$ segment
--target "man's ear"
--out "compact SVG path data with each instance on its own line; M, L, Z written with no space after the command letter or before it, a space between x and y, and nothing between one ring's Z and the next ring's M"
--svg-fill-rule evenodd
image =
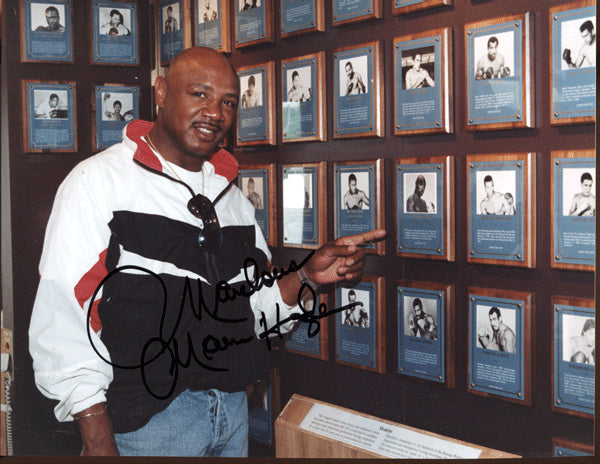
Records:
M167 93L167 87L165 78L162 76L158 76L155 80L155 100L156 104L159 108L163 108Z

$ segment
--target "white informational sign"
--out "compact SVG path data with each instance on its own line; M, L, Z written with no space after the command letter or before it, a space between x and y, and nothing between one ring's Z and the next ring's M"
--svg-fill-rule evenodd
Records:
M385 423L325 405L315 403L299 427L302 429L375 453L391 458L432 459L475 459L479 457L482 450L410 430L399 426Z

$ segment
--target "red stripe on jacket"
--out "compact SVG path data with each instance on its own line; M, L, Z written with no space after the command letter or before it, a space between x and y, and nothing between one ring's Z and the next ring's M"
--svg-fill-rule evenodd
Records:
M107 274L107 270L105 264L107 253L107 248L99 254L99 260L86 272L75 286L74 289L75 296L79 304L83 309L86 301L90 299L96 290L99 284ZM97 332L102 328L102 326L98 313L98 307L99 299L92 304L91 313L91 326L94 331Z

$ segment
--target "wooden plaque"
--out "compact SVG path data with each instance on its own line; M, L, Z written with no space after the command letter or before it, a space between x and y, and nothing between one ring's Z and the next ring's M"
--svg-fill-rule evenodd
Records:
M392 11L394 15L406 14L411 12L446 5L452 4L452 0L394 0Z
M455 207L454 156L431 156L429 157L401 158L396 160L396 235L397 239L396 254L402 257L454 261L455 257Z
M272 42L274 37L274 27L273 0L261 0L261 2L256 2L252 0L234 0L235 36L235 48L242 48L263 43Z
M196 46L207 46L223 53L231 53L230 0L211 0L207 9L205 0L194 0L194 42Z
M281 0L280 34L281 38L286 38L291 36L320 31L325 31L325 0Z
M384 208L385 202L384 191L383 159L367 161L338 162L334 164L334 208L335 238L367 232L371 230L385 228L385 217ZM385 241L379 241L366 247L367 252L381 255L385 255ZM353 181L356 191L351 192Z
M536 260L536 223L535 219L536 165L535 153L509 153L485 155L467 155L467 173L468 187L467 214L469 219L468 230L468 244L469 248L467 262L534 268Z
M455 292L454 285L439 283L398 280L398 340L398 361L399 373L418 380L431 381L444 384L446 388L453 389L455 385L455 338L454 334ZM424 353L429 358L427 364L431 365L431 357L438 357L439 361L438 365L439 371L426 372L428 366L417 368L419 362L413 358L415 351ZM404 349L408 349L412 338L421 342L426 348L417 350L411 348L411 362L402 359ZM414 311L419 304L423 312L420 318ZM420 324L415 319L423 319L426 323ZM402 343L403 337L408 337L407 343ZM410 323L411 316L414 324L411 329ZM435 345L437 341L440 346L426 346ZM433 321L427 319L431 317Z
M594 390L593 386L595 374L595 303L592 299L552 296L553 323L552 363L552 379L553 391L552 410L563 413L590 419L594 419Z
M394 135L411 135L431 133L453 133L453 102L451 96L453 87L452 58L452 29L444 28L394 38L394 92L395 112Z
M76 82L72 81L52 81L22 80L21 90L23 106L23 149L24 153L71 152L77 152Z
M314 322L299 322L293 333L286 343L285 350L294 353L326 361L329 359L329 317L324 317ZM321 309L326 310L330 307L329 298L328 294L322 293L317 295L318 299L318 306L307 307L306 302L303 302L303 311L314 311L313 315L318 316Z
M282 218L283 246L299 248L316 249L327 242L327 200L326 196L327 188L327 163L325 161L318 163L310 163L282 165L282 203L283 211ZM294 176L292 183L288 185L288 176ZM304 180L304 185L297 182ZM297 188L304 189L298 193Z
M343 47L334 50L334 83L333 87L334 115L334 138L370 137L371 136L384 137L384 118L385 114L383 92L383 55L381 51L382 45L380 41L376 41L355 46Z
M276 145L275 98L275 66L273 61L237 68L241 86L241 97L237 117L237 146Z
M505 290L470 287L468 291L469 297L469 361L468 366L469 378L468 391L474 394L529 406L533 405L533 387L531 375L532 363L535 358L535 332L532 327L535 316L535 302L533 293Z
M382 0L364 0L357 2L348 2L344 0L332 0L333 18L333 25L337 26L365 21L373 19L381 18L383 14L382 9ZM358 8L356 7L358 3Z
M596 198L594 193L596 189L596 156L594 150L572 150L568 151L551 151L552 174L551 191L551 227L552 233L551 266L555 268L594 272L596 251L595 241L596 233Z
M342 364L382 374L385 370L385 360L386 356L385 347L385 292L384 277L363 276L360 282L353 287L346 287L338 286L336 290L335 307L339 309L345 308L336 314L335 324L336 328L336 362ZM344 346L346 341L353 346ZM358 351L357 345L362 345Z
M257 221L269 246L276 247L278 234L276 180L276 172L274 164L257 164L255 165L243 165L239 166L239 187L244 195L254 204ZM249 187L250 179L254 187Z
M467 62L465 68L465 92L467 99L466 127L468 131L526 128L535 126L533 68L531 38L533 34L533 15L529 11L524 14L494 18L465 25L465 54Z
M313 54L282 60L281 65L282 81L282 101L281 105L282 137L283 143L292 142L325 141L327 137L326 118L325 52L319 52Z
M552 440L553 448L553 456L556 457L585 456L594 454L594 446L588 444L580 443L565 439L561 438L554 437Z
M551 94L550 103L550 120L552 125L564 125L594 123L596 111L596 31L594 26L596 15L596 0L580 0L572 3L554 6L549 9L549 34L550 42L548 49L550 55L549 68Z

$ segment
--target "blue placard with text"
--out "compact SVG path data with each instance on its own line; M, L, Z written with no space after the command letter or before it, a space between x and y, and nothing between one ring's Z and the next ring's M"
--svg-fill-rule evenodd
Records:
M595 345L595 312L594 308L554 304L554 312L554 390L554 407L586 413L587 414L594 415Z
M470 366L469 371L469 383L471 389L502 396L517 400L523 400L525 376L524 367L524 301L477 295L469 295L470 340L469 349Z
M76 147L75 102L75 90L72 84L54 84L28 83L27 88L28 132L29 136L28 145L29 149L63 149L72 151Z
M161 62L168 62L185 49L183 22L184 18L183 3L179 0L161 0L160 5L160 22L159 26L160 30L160 42Z
M524 202L524 177L523 170L527 159L514 160L470 162L469 167L469 187L470 197L469 210L470 256L476 258L484 258L517 261L524 261L524 223L525 219Z
M442 383L445 383L445 328L445 300L443 292L433 290L404 287L398 287L397 309L398 313L398 372L402 374Z
M375 100L373 96L374 72L374 52L372 46L334 53L334 107L335 131L337 135L352 134L358 134L373 131L375 126L374 109Z
M122 141L122 131L129 121L135 119L139 119L139 87L111 86L95 86L96 137L96 149L102 149L107 148Z
M443 256L445 252L443 239L445 226L444 219L444 182L446 165L442 163L432 164L401 164L397 166L397 229L398 245L397 252L402 253L414 253Z
M555 158L553 165L554 196L553 200L554 214L554 234L553 241L554 245L553 262L558 263L580 264L593 266L595 262L595 240L596 236L595 227L596 206L595 201L596 163L593 157L587 158Z
M71 0L46 0L42 2L34 0L25 0L24 7L24 17L25 61L73 61L72 21L71 14Z
M520 20L467 30L467 83L468 105L468 125L492 124L508 122L518 122L524 120L523 95L523 82L524 76L522 51L522 30L526 25Z
M397 130L434 129L441 127L443 120L443 107L442 102L443 94L442 75L443 77L441 46L442 37L440 35L397 43L394 51L396 68L395 75L400 81L396 82L396 114L395 126ZM420 60L417 72L414 62Z
M104 2L94 1L93 13L94 34L93 43L94 52L93 63L104 64L118 63L123 64L139 64L138 48L137 7L136 3L112 2Z
M252 169L248 170L239 170L239 186L243 193L250 201L253 205L255 209L255 218L267 242L270 240L269 215L268 200L269 196L268 187L268 173L266 169Z
M196 15L196 33L195 42L196 46L204 46L218 50L223 48L223 21L222 0L216 0L216 2L209 2L208 7L204 7L205 2L197 2ZM214 4L215 8L212 8Z
M236 45L240 45L264 39L266 38L266 10L264 2L252 2L245 0L235 0L236 7L235 16Z
M555 446L554 449L554 457L560 457L583 456L590 456L594 454L586 452L585 452L572 449L564 447L565 446Z
M319 241L318 232L318 221L319 213L318 206L317 173L317 167L283 167L283 220L284 244L316 245Z
M315 27L317 22L316 11L316 0L281 0L281 32L284 34L295 32L299 32L306 29L310 29Z
M336 360L338 360L371 368L377 368L377 343L376 296L375 284L367 282L361 282L352 288L340 287L336 288L336 308L349 307L336 314Z
M552 112L554 120L558 120L578 117L595 116L596 110L596 54L595 33L596 11L595 5L583 8L555 12L552 16Z
M303 353L318 357L321 357L321 327L313 322L297 322L298 327L293 332L290 338L286 343L286 349ZM309 311L313 308L318 308L320 304L318 295L311 307L306 307L306 303L303 308L305 311ZM315 314L319 313L318 309L315 309ZM324 322L321 319L321 324Z
M267 82L266 77L266 66L258 66L258 67L238 72L242 91L240 104L238 110L237 124L238 142L243 142L264 140L268 138L268 116L267 93L267 85L272 84Z
M335 24L339 22L372 14L374 7L373 0L333 0L333 23Z
M376 228L376 205L374 164L359 164L351 165L335 166L335 238L367 232ZM371 244L367 248L374 249L376 244Z
M282 66L283 140L289 140L316 135L318 130L317 105L318 100L317 63L316 57L287 63Z

